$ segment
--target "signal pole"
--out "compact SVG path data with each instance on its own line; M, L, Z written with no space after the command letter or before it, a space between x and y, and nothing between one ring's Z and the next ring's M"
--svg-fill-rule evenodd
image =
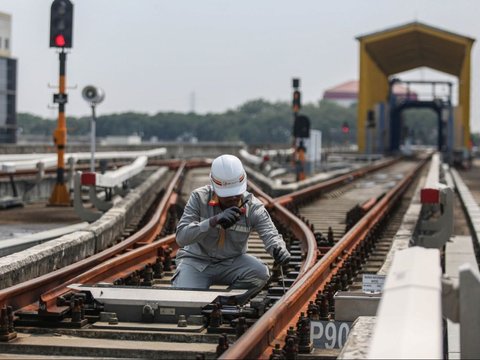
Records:
M73 4L68 0L54 0L51 6L50 33L50 47L59 48L59 92L53 96L54 103L58 104L58 118L57 127L53 134L54 142L57 149L57 177L55 185L49 201L49 205L56 206L70 206L70 196L65 181L65 167L64 158L66 145L67 133L65 111L65 106L68 101L68 97L66 93L66 55L65 48L72 48L73 12Z
M300 121L304 122L304 119L300 119L299 113L301 106L301 94L299 90L300 83L300 79L294 78L292 82L292 86L294 90L293 95L292 106L294 121L293 141L294 153L294 164L296 175L296 181L300 181L306 179L305 172L305 154L306 150L302 139L300 142L297 147L297 137L301 139L304 134L299 134L298 130L302 127Z
M105 95L104 91L100 88L92 85L87 85L82 91L82 96L84 100L88 102L90 106L92 111L91 126L91 152L90 171L95 173L95 154L96 132L96 105L100 103L104 100Z
M58 110L59 108L57 127L53 136L55 145L57 149L57 180L50 198L49 205L70 205L70 196L65 181L65 164L64 159L66 143L67 133L65 111L65 105L68 100L65 90L66 86L65 72L66 66L66 53L63 47L59 54L59 61L60 65L59 74L59 93L54 95L54 102L58 104Z

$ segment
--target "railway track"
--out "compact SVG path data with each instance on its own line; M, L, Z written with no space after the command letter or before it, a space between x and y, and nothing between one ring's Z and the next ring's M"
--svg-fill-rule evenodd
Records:
M178 164L178 171L150 219L144 222L145 226L110 249L89 258L74 267L61 269L41 279L37 279L0 291L0 303L3 308L0 318L0 335L5 339L17 337L13 342L0 344L0 351L18 352L25 351L26 347L12 345L43 336L53 327L56 334L74 339L96 338L96 346L84 346L80 355L85 356L95 347L97 356L111 356L132 357L133 353L126 350L115 353L107 342L116 337L129 341L138 341L146 348L137 356L163 358L181 357L200 358L267 358L282 355L280 348L286 346L288 356L311 351L308 322L310 318L334 319L333 293L346 287L362 269L362 265L374 247L381 248L379 237L388 233L387 217L418 174L427 158L420 162L396 161L386 162L368 170L362 170L273 200L254 184L250 183L250 189L265 203L292 253L292 262L282 270L274 268L272 278L266 289L244 307L209 305L197 316L175 317L176 324L152 324L152 313L144 306L142 310L141 320L130 326L121 319L126 317L121 313L106 315L105 309L77 284L109 288L113 287L125 293L133 288L138 292L148 288L166 289L173 272L176 249L173 232L179 209L192 189L207 182L208 177L207 162ZM249 251L273 267L273 260L263 250L257 235L253 234L249 242ZM54 351L79 355L68 346L54 345ZM152 341L176 344L177 350L168 346L163 350L153 346ZM31 345L29 351L40 351L40 347Z

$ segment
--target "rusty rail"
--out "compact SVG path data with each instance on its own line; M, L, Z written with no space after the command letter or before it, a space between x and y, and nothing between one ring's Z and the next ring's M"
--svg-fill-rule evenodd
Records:
M61 286L65 286L76 283L87 284L94 284L100 282L121 278L125 274L133 273L133 271L143 269L147 263L153 264L156 260L160 248L171 247L173 251L172 255L174 255L178 247L175 241L175 234L171 234L159 240L110 259L88 270L82 274L70 280ZM59 294L52 292L42 295L42 300L44 297L46 302L48 297L55 299Z
M272 348L274 342L281 343L289 326L295 326L298 315L308 302L313 299L317 291L322 289L329 280L358 245L365 239L372 229L389 211L414 179L416 173L426 162L428 158L423 160L420 164L394 187L351 229L345 235L338 243L301 277L297 280L284 296L271 308L238 340L225 352L221 355L219 359L238 359L269 358ZM310 196L314 193L309 191Z

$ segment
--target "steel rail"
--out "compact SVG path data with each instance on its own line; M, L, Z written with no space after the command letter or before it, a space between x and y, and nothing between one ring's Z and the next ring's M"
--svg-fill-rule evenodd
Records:
M366 175L370 173L392 165L400 160L400 156L392 159L384 161L380 163L353 171L346 174L320 183L279 197L274 199L274 202L282 205L286 205L293 201L300 202L313 196L317 196L323 192L328 191L343 184L349 183L355 179Z
M122 254L114 258L109 259L80 275L68 281L65 285L66 286L77 283L82 284L93 284L119 278L123 275L129 274L136 270L143 269L147 263L153 264L156 260L159 248L171 247L173 251L172 255L174 255L178 247L175 241L175 234L171 234L154 242Z
M413 180L416 174L428 160L428 158L423 160L393 188L353 227L343 237L338 243L334 246L312 267L303 276L298 279L281 299L271 308L238 340L221 355L218 359L238 359L269 358L273 342L281 343L289 326L295 326L298 315L310 300L314 298L317 291L321 290L348 256L363 241L373 228L388 212Z
M178 169L173 179L170 183L165 194L159 204L155 213L148 223L151 226L146 226L125 240L103 251L70 265L64 267L55 271L13 286L0 290L0 306L10 305L15 310L28 305L38 300L41 295L53 288L57 288L72 278L114 256L134 246L135 243L142 242L147 237L152 236L157 228L163 213L168 211L169 198L168 194L173 192L177 182L180 180L185 167L185 161Z

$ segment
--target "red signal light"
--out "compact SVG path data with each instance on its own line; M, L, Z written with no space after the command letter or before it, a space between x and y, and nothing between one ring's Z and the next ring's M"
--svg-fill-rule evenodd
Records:
M55 38L55 45L58 47L64 47L66 43L65 39L63 35L64 34L58 34Z
M349 127L348 123L344 123L342 126L342 131L344 134L348 134L349 132Z

